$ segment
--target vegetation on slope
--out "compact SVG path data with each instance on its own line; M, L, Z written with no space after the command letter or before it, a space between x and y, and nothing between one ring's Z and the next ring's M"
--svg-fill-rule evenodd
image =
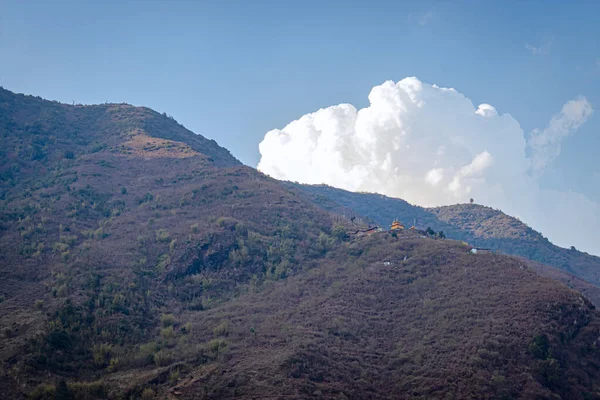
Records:
M468 254L462 245L452 241L399 237L383 233L351 242L331 252L322 266L210 311L204 315L215 324L225 318L229 323L228 354L217 370L198 370L193 379L175 387L187 398L254 398L267 396L293 398L420 398L551 398L557 395L567 398L597 398L599 381L596 344L599 327L593 307L582 296L551 280L540 278L521 261L506 256Z
M379 226L388 226L396 217L411 226L414 220L419 228L431 227L437 231L441 230L450 238L466 241L474 246L500 251L504 253L519 256L560 269L567 273L600 286L600 258L573 249L565 249L554 245L539 233L517 219L491 208L475 204L461 204L432 208L424 208L412 205L405 201L377 194L349 192L323 185L302 185L287 183L288 187L298 190L315 203L327 210L336 211L342 208L346 208L369 219Z
M118 371L130 360L135 365L165 365L160 346L139 348L139 344L154 338L171 337L170 330L184 328L186 324L162 326L161 315L184 309L202 311L267 281L282 279L307 268L331 246L331 220L325 212L306 204L300 206L295 195L255 170L241 166L225 149L214 151L212 143L187 131L178 131L176 122L143 108L120 106L114 113L111 106L73 107L3 92L9 98L3 102L3 171L12 171L3 176L0 227L1 324L0 356L6 364L7 379L20 380L24 374L34 382L49 372L66 377L97 378L108 369ZM29 121L43 120L48 112L55 118L34 134L23 130ZM39 146L42 156L27 158L22 149L35 150ZM163 126L165 130L150 136L150 125ZM97 116L98 107L105 109ZM166 136L182 140L162 139Z
M323 210L272 179L242 165L213 142L192 134L166 116L128 105L68 106L1 90L0 95L1 171L0 188L0 384L5 398L59 399L136 398L261 398L280 395L295 398L415 398L549 396L556 394L573 399L598 396L598 315L582 296L554 281L538 277L521 261L503 256L467 254L467 248L457 242L382 233L355 239L340 222L346 220Z

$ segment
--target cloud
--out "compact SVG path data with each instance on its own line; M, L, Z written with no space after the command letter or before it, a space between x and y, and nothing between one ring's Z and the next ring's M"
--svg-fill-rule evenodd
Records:
M448 188L456 196L467 195L471 193L471 185L466 182L473 178L481 178L485 169L486 169L493 164L493 157L486 150L484 152L477 154L471 163L461 168L454 176L451 182L449 183Z
M538 47L532 45L528 43L525 44L525 49L526 49L531 52L532 55L543 55L548 54L552 45L552 39L544 44Z
M476 114L480 115L484 117L489 117L496 116L497 112L495 108L488 104L484 103L479 105Z
M444 176L444 169L442 168L435 168L437 169L432 169L428 171L425 178L426 182L433 186L437 185L443 180Z
M556 144L579 127L591 113L591 106L583 97L568 102L543 131L534 131L530 144L526 143L520 124L510 114L501 114L490 104L474 105L468 98L454 89L427 84L413 77L396 82L388 81L371 89L368 106L359 110L349 103L331 106L303 116L283 128L269 131L259 146L261 157L258 169L275 178L313 184L324 183L347 190L375 192L401 198L420 205L433 206L467 201L471 196L479 203L502 209L509 214L516 215L562 246L574 245L600 254L595 231L600 222L598 204L578 193L550 191L540 187L536 178L529 173L535 160L526 156L528 145L537 160L552 161L546 154L556 155ZM565 229L566 225L578 220L587 222L572 229Z
M420 26L424 26L433 18L433 14L431 11L427 11L423 13L409 13L408 16L409 21L416 21Z
M552 117L547 127L543 130L536 129L531 133L531 137L529 141L529 146L531 150L531 172L536 176L540 176L543 172L544 168L560 155L561 149L561 143L563 139L572 134L584 123L585 123L593 111L592 106L584 96L574 100L571 100L564 104L561 111Z

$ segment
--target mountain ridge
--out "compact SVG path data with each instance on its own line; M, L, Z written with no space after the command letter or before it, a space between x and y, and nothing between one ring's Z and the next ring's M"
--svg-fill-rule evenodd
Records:
M66 139L71 144L90 147L89 151L99 151L93 145L102 139L101 145L123 145L119 141L121 135L136 128L151 137L167 140L184 140L193 149L213 158L216 166L238 166L243 164L230 154L228 150L220 146L216 142L188 130L173 119L148 108L134 106L124 103L111 103L96 105L70 105L53 101L48 101L36 96L14 93L0 87L0 106L2 123L9 127L20 127L21 133L36 136L51 136L59 144L65 145ZM43 143L31 142L33 148L29 154L24 154L35 160L46 156L43 151ZM118 133L101 123L109 119L120 129ZM82 137L83 129L78 124L85 125L88 130ZM11 149L3 149L3 157Z
M368 224L344 212L355 212L327 198L322 199L338 212L329 212L276 180L243 165L219 146L186 130L165 115L126 105L68 106L1 91L0 102L0 388L7 399L90 399L365 398L376 399L399 398L600 398L599 349L600 315L583 295L552 279L540 277L525 260L498 254L471 254L465 243L406 232L391 234L385 231L362 237L352 233Z
M558 268L596 285L600 285L600 258L574 249L565 249L553 244L541 234L519 220L491 207L475 204L460 204L429 208L425 208L413 205L403 200L372 193L356 193L323 185L303 185L287 181L288 187L295 188L309 196L315 204L320 204L325 210L335 210L336 204L364 217L381 226L389 226L392 220L398 218L410 227L415 220L419 228L424 229L430 227L437 231L443 231L447 236L457 240L463 240L473 245L523 257Z

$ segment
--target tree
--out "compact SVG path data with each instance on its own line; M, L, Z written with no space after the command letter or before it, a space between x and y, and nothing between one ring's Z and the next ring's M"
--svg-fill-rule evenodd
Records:
M439 231L438 233L438 237L442 239L446 238L446 237L443 231Z
M345 229L342 225L336 225L332 231L332 236L336 237L337 239L342 240L346 239L347 235Z
M473 204L474 203L474 199L472 198L470 198L470 204Z
M430 227L429 226L426 230L427 235L431 236L435 236L435 231Z

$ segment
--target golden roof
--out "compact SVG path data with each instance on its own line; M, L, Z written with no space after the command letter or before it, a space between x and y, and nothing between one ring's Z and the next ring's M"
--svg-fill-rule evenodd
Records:
M396 220L392 222L392 224L391 229L393 230L400 229L404 229L404 226L398 221Z

